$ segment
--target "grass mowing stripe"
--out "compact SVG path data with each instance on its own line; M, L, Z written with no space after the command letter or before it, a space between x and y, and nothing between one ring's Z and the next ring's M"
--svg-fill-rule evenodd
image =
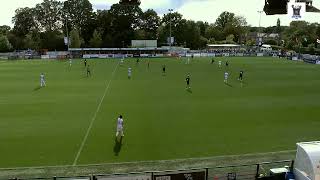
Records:
M89 126L87 130L84 138L78 151L73 163L73 166L76 166L77 163L84 146L86 142L93 125L94 122L97 116L98 112L99 112L103 101L108 91L113 78L116 71L118 67L119 63L120 62L116 63L116 67L115 67L111 77L108 83L106 83L106 87L104 93L102 97L95 113L94 114L93 118L92 118Z

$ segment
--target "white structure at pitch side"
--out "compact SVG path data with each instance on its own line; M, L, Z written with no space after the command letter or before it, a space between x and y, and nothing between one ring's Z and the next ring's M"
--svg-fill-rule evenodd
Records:
M295 179L298 180L320 180L320 141L316 142L309 142L297 143L297 151L296 158L294 166L294 171Z

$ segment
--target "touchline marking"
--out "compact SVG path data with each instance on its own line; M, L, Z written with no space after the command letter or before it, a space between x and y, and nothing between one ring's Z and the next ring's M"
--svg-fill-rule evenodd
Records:
M73 166L76 166L81 153L83 149L89 135L92 128L94 122L97 116L98 112L99 112L104 99L108 91L113 78L118 67L119 63L119 61L116 65L116 66L108 83L106 83L106 87L103 95L98 106L96 111L95 111L94 115L91 120L90 124L87 130L84 138L78 151L73 163Z
M0 168L0 170L16 170L31 169L35 169L54 168L59 168L78 167L98 166L109 165L124 165L128 164L147 163L166 163L182 161L199 160L206 160L222 158L242 157L249 156L253 156L257 155L259 156L281 153L289 153L296 152L296 150L286 150L282 151L267 152L261 153L251 153L234 155L216 156L209 157L191 158L171 159L172 160L167 159L167 160L141 161L124 162L112 163L108 163L92 164L72 165L63 165L43 166L38 166L22 167L4 168Z

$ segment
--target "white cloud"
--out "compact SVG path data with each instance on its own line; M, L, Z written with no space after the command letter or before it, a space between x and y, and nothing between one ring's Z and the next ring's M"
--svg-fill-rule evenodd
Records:
M10 0L8 1L7 1L0 6L0 24L3 25L11 25L12 23L12 18L16 9L22 7L32 7L36 4L42 1L40 0Z
M171 3L171 1L169 0L142 0L141 3L141 8L144 9L151 9L149 8L154 9L165 8L165 7L169 8Z

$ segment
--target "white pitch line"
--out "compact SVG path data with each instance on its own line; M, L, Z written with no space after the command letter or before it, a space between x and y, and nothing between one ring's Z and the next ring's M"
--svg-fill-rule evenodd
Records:
M73 163L73 166L76 166L81 153L83 149L89 135L92 128L94 122L97 116L98 112L99 112L104 99L108 91L113 78L118 67L119 63L117 63L117 64L108 83L106 83L106 87L103 95L98 106L96 111L95 111L94 115L91 120L90 124L87 130L84 138L78 151Z

